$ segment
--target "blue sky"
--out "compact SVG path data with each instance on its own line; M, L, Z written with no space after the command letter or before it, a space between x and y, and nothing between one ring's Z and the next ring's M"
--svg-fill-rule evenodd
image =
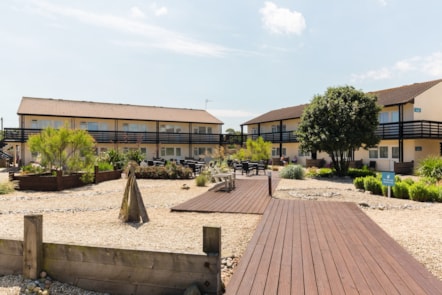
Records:
M364 91L372 91L442 78L442 17L442 1L380 0L295 1L209 0L104 1L90 0L6 0L0 2L0 112L4 127L18 127L17 111L21 97L25 96L200 109L206 109L225 123L223 129L232 128L239 130L240 124L270 110L307 103L317 94L324 93L327 87L350 85Z

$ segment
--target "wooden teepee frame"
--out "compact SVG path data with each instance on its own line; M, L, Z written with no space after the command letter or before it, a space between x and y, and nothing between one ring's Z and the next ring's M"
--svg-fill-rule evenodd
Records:
M141 193L137 184L135 173L135 169L132 165L129 167L128 180L126 186L119 215L119 219L120 219L124 222L140 222L140 217L143 223L149 222L149 218L145 208Z

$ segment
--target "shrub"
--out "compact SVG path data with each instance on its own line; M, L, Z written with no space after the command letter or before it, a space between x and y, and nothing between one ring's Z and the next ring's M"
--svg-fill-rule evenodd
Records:
M311 178L314 178L319 176L319 173L317 168L313 167L310 167L306 169L305 175Z
M374 194L378 195L382 195L382 184L380 180L376 177L372 176L368 176L364 178L364 189L373 193Z
M98 171L113 171L114 169L114 168L112 164L108 162L103 162L101 161L97 163L98 169Z
M319 178L320 177L328 178L333 176L334 174L334 173L333 169L329 168L320 168L318 171Z
M416 182L411 178L405 178L400 180L402 181L400 182L404 182L410 186L414 184Z
M396 181L394 186L392 188L393 196L396 198L404 199L408 199L410 198L409 194L409 190L410 184L407 183L409 182L403 181Z
M348 173L346 174L352 178L360 177L375 176L376 174L375 172L370 170L364 166L364 168L360 169L353 168L349 168Z
M197 186L202 187L206 186L206 184L208 181L207 175L203 174L199 174L195 179L196 183Z
M364 190L364 177L356 177L355 179L354 177L353 183L356 189Z
M280 176L281 178L290 179L304 179L305 175L305 173L304 168L300 165L296 165L290 164L286 166L280 171Z
M417 171L418 175L425 177L429 177L437 179L438 181L442 179L442 157L438 156L428 156L428 157L424 159L419 163L419 168L418 166Z
M6 194L10 193L14 191L14 185L13 183L8 181L9 182L6 182L0 183L0 195L2 194Z
M409 191L410 199L414 200L415 201L425 202L431 200L430 192L429 191L426 185L420 182L416 183L414 183L414 184L410 186Z

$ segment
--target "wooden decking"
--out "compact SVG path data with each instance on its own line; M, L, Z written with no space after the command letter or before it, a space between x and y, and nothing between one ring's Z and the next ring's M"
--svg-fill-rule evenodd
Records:
M390 237L353 203L289 200L272 199L268 206L258 227L230 282L227 286L226 294L236 295L249 294L400 294L442 294L442 282L435 277Z
M243 177L239 176L236 180L236 188L230 192L214 191L209 191L186 202L172 208L172 211L210 212L236 213L253 214L263 214L272 198L269 194L269 182L267 176L257 176L256 175L249 177ZM279 177L272 177L272 194L275 189L279 181Z

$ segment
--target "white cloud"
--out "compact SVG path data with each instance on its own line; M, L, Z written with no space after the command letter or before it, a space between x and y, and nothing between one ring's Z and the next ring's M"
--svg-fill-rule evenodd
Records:
M160 7L155 3L152 4L152 8L153 10L155 15L158 16L162 16L168 14L168 10L167 7L163 6Z
M376 70L371 70L361 74L353 74L351 81L356 82L354 81L390 79L404 73L416 73L420 75L424 74L431 77L438 77L442 76L442 52L436 52L426 56L417 56L407 59L401 60L397 62L392 66L388 67L384 67L380 69Z
M134 18L145 18L145 14L144 13L141 9L135 6L130 9L130 16Z
M383 6L387 6L388 2L387 4L387 0L377 0L380 5Z
M442 52L436 52L429 56L424 58L422 62L421 70L426 73L432 76L439 77L437 76L442 76Z
M142 39L134 43L143 44L152 47L187 55L217 57L222 57L234 51L223 46L193 39L177 32L171 31L158 26L147 24L143 22L132 19L106 14L102 14L64 6L55 5L45 1L32 1L37 9L51 15L51 17L66 17L74 19L80 22L111 30L117 31L128 34L140 36Z
M306 23L304 18L302 14L296 11L291 11L286 8L281 8L272 2L266 2L264 7L259 10L262 16L262 21L265 28L271 32L277 34L295 34L299 35L303 32L306 27Z

